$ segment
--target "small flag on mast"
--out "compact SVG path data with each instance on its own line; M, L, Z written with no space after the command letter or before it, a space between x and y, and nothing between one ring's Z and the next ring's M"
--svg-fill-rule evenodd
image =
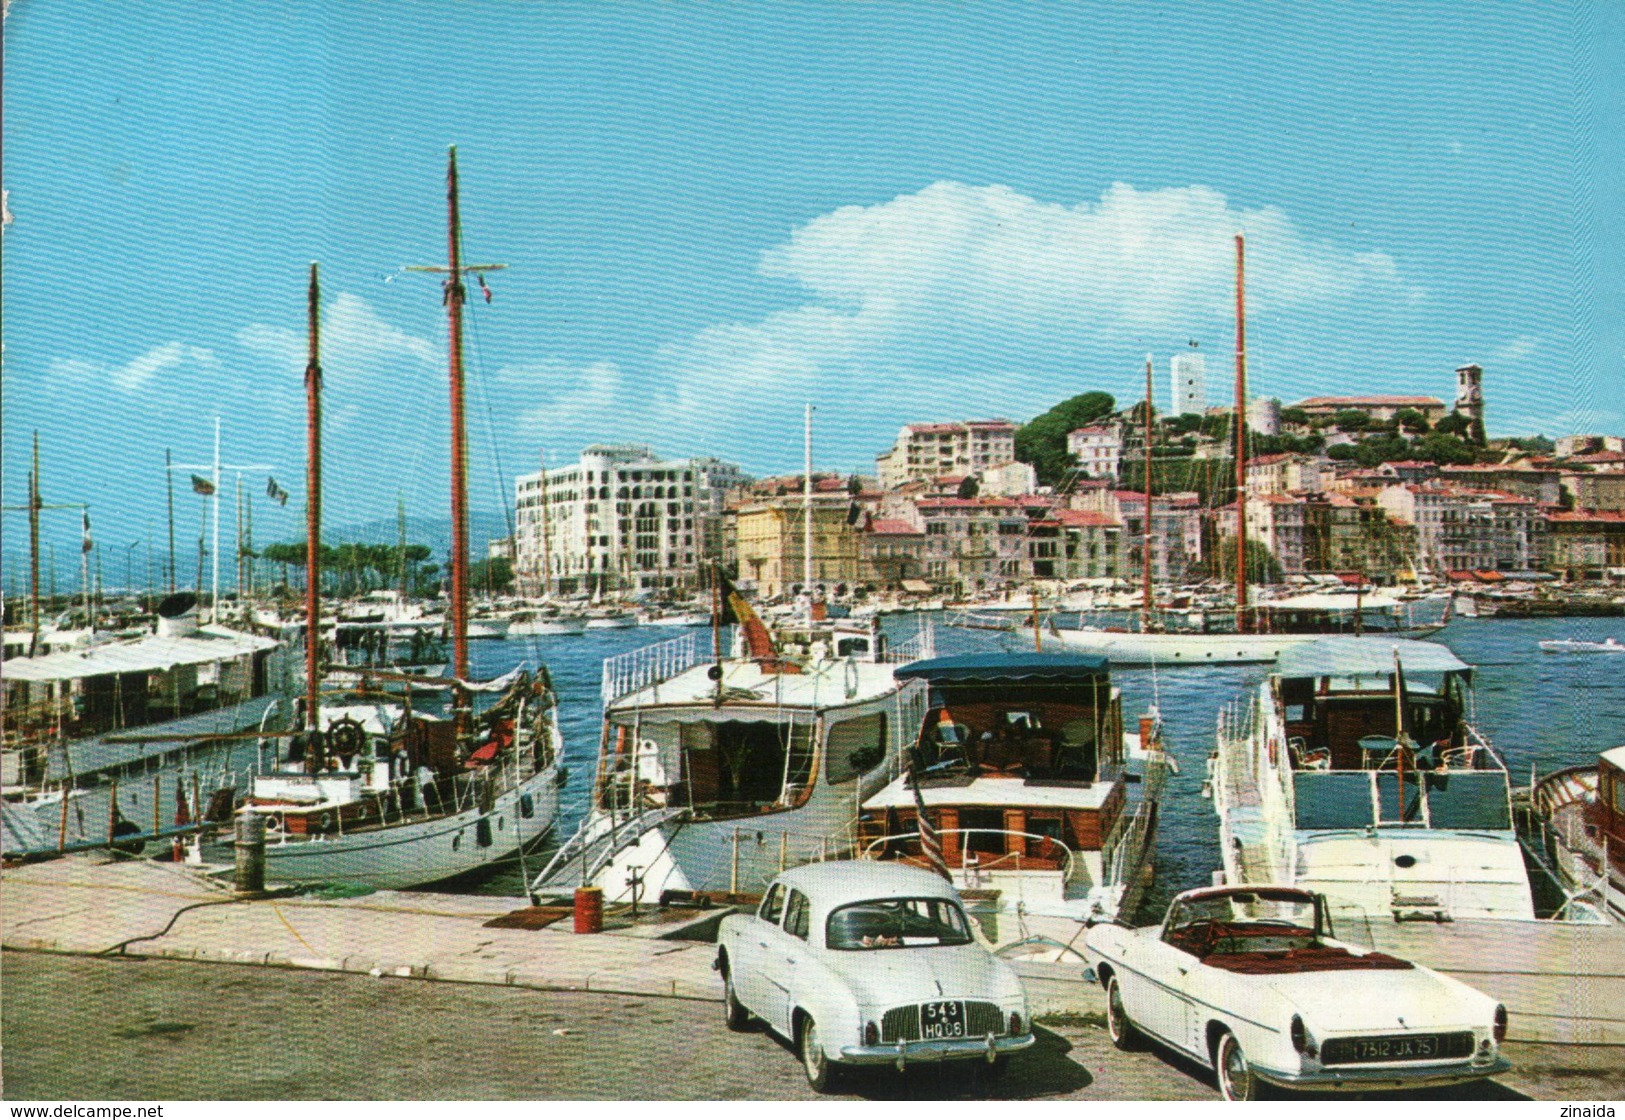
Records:
M288 493L277 484L274 478L268 477L266 488L266 492L268 497L277 502L279 506L285 506L289 497Z
M485 281L483 274L476 274L478 285L483 295L484 299L488 304L492 302L492 293Z
M194 491L199 494L205 496L212 496L215 492L215 487L212 481L194 473L191 477L191 484Z
M911 762L909 777L909 783L916 806L921 853L930 869L952 881L943 853L940 835L929 815L918 780L918 772Z
M83 521L82 544L82 551L87 553L91 551L94 543L92 538L91 529L91 524L87 509L82 511Z

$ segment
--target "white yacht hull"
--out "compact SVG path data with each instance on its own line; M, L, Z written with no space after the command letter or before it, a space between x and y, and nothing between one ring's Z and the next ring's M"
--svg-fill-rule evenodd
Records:
M509 637L556 636L570 636L583 634L586 628L586 620L581 618L554 618L513 622L507 632Z
M467 636L470 639L499 640L509 636L511 624L509 619L489 618L491 619L470 619L467 624Z
M550 766L496 797L488 813L474 806L462 812L342 835L278 840L273 832L266 848L266 880L273 883L330 883L363 885L381 889L406 888L444 880L515 857L521 845L532 850L553 829L558 809L557 769ZM488 821L490 845L481 845L480 820ZM521 800L528 796L532 814L525 816Z
M1115 665L1236 664L1274 662L1286 648L1316 640L1324 636L1316 634L1242 634L1144 633L1090 629L1043 629L1040 636L1044 644L1056 644L1068 651L1105 656ZM1033 632L1030 626L1022 630L1031 639Z

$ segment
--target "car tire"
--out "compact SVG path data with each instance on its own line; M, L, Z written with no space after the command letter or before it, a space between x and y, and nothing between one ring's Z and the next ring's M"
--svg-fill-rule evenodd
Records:
M1123 1051L1131 1051L1141 1048L1142 1036L1129 1017L1122 1002L1120 982L1114 973L1108 978L1106 988L1106 1027L1109 1038L1116 1048Z
M797 1048L809 1085L816 1093L834 1092L841 1076L838 1063L831 1061L825 1052L815 1023L811 1017L803 1016L799 1021L796 1040Z
M1254 1101L1260 1098L1262 1082L1251 1070L1239 1042L1232 1033L1225 1031L1219 1037L1214 1046L1214 1069L1219 1090L1226 1101Z
M730 970L724 972L725 989L724 998L726 1013L726 1025L731 1032L747 1032L752 1026L752 1015L738 999Z

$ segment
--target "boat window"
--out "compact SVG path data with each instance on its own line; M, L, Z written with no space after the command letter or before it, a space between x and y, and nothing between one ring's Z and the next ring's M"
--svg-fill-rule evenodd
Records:
M826 762L828 781L833 784L851 781L861 774L873 769L885 759L887 748L887 720L884 711L833 724L827 733Z
M792 936L805 940L808 936L810 922L808 901L805 895L798 891L790 890L784 922L784 931Z
M785 891L783 883L775 883L764 898L758 912L758 917L771 924L778 925L782 913Z
M1479 772L1432 772L1424 775L1431 823L1434 828L1458 828L1504 830L1512 828L1508 794L1508 778L1504 772L1495 770Z
M813 777L814 725L763 720L725 720L681 724L682 770L673 765L665 767L661 778L672 785L669 792L662 794L668 804L691 806L695 818L712 820L748 816L795 803ZM640 776L646 784L653 775L645 770Z
M1316 772L1300 771L1293 774L1296 827L1302 829L1340 829L1363 828L1373 823L1369 774L1363 771L1343 772Z
M866 950L929 946L963 945L970 941L966 918L957 903L943 898L904 898L878 900L847 905L834 910L826 921L826 945L834 950Z

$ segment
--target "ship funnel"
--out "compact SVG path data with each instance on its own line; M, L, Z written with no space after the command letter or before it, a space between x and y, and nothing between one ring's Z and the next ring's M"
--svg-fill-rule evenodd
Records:
M157 606L157 635L161 637L183 637L195 633L198 628L198 597L189 591L166 596Z

